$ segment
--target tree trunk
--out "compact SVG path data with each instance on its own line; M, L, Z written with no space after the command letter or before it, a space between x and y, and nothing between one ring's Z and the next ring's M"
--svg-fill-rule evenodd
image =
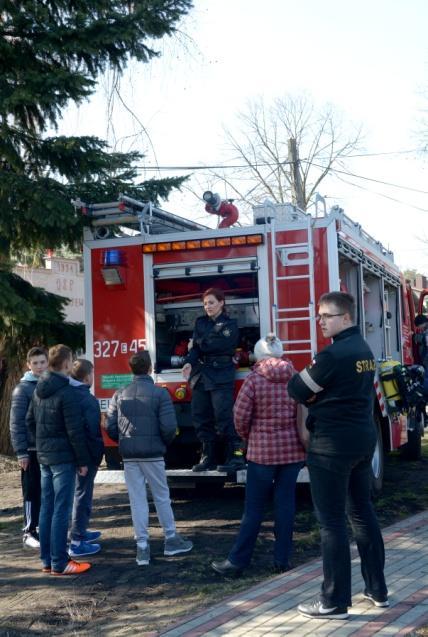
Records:
M0 376L0 454L9 455L13 454L10 438L9 423L10 405L12 392L22 375L22 367L20 362L10 359L8 361L4 358L0 358L1 363Z

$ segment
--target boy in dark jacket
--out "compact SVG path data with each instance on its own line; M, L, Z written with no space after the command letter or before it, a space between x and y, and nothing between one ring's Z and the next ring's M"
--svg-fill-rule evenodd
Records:
M67 539L68 527L73 501L76 469L80 475L86 475L90 458L86 440L81 409L76 397L74 389L70 386L69 377L72 367L72 352L66 345L57 345L50 348L48 356L49 369L41 377L34 392L26 418L30 430L36 439L37 455L41 470L41 504L39 524L40 546L40 554L43 565L43 572L55 575L74 575L82 573L91 567L91 563L78 563L69 559L67 548Z
M170 498L165 469L164 455L168 444L174 439L177 425L175 411L170 397L165 389L155 386L150 375L152 368L149 351L139 351L130 358L129 365L134 375L133 382L115 393L110 404L107 416L107 433L114 440L119 440L119 449L124 461L125 478L130 500L131 512L137 545L137 553L136 560L138 565L148 565L150 561L149 535L148 531L149 513L146 490L146 480L149 485L159 520L163 528L165 536L164 555L170 556L190 551L193 547L192 542L183 538L177 533Z
M28 369L12 393L10 416L10 426L11 442L21 468L21 482L23 498L24 519L23 536L23 543L25 547L34 548L40 547L37 529L39 518L41 491L40 482L40 468L37 458L35 440L29 431L26 424L26 416L29 405L38 380L48 366L48 352L42 347L32 347L27 354L27 365Z
M102 534L98 531L87 531L92 509L94 482L97 471L103 456L104 446L100 426L101 413L98 401L89 391L93 383L93 365L90 361L83 359L77 359L73 364L70 383L75 390L75 394L82 410L87 442L90 455L90 462L88 466L88 473L84 476L77 474L70 535L71 539L69 555L76 558L97 553L101 548L99 544L94 543Z

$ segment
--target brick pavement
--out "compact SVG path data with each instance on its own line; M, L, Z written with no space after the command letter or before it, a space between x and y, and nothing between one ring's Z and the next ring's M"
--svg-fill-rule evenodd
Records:
M304 637L308 635L344 637L399 636L409 635L417 628L428 623L428 510L393 525L383 530L386 552L386 576L390 598L390 607L385 609L376 608L362 596L363 585L356 548L352 549L353 604L348 620L313 620L300 616L296 610L297 604L316 597L319 592L322 571L320 560L313 561L282 575L268 580L195 615L187 617L160 634L164 637L218 637L222 636L237 637L248 635L252 637L291 635L295 637Z

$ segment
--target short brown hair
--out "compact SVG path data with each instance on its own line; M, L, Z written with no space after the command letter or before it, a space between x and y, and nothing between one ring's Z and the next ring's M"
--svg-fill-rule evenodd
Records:
M30 363L30 359L36 356L45 356L47 360L48 358L48 350L42 347L36 346L30 349L27 353L26 359L28 363L29 361Z
M221 301L225 302L225 296L224 291L218 288L212 287L213 288L208 288L202 295L202 300L204 300L206 296L211 295L212 295L218 300L216 301Z
M72 351L67 345L59 344L54 346L49 349L48 357L48 361L49 367L55 371L57 371L61 369L64 362L68 359L72 359Z
M90 374L92 373L94 367L91 361L81 358L74 361L71 374L72 378L81 382Z
M150 354L148 350L142 350L132 355L128 362L130 368L134 375L138 375L147 374L152 364Z
M319 300L319 304L326 303L331 303L335 305L339 311L344 313L348 313L350 317L352 322L355 322L356 308L355 301L354 297L350 294L345 292L337 291L331 291L333 292L326 293L321 296Z

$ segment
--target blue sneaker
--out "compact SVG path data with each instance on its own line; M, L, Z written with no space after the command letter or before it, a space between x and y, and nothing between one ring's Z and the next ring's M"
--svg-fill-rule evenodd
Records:
M84 540L86 542L93 542L97 540L101 537L101 532L99 531L90 531L88 530L85 535Z
M82 541L78 544L71 542L70 547L68 552L71 558L75 558L84 557L95 554L99 552L101 548L100 544L96 544Z

